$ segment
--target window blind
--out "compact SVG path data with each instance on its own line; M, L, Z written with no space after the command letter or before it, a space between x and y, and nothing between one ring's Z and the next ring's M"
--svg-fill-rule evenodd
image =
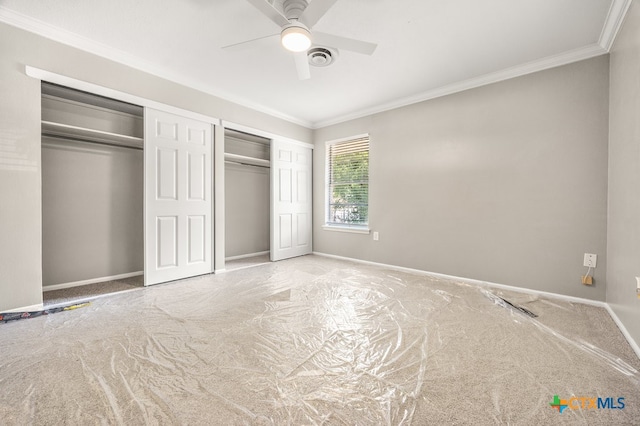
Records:
M367 136L342 142L334 143L327 146L327 211L326 224L343 226L364 227L368 225L369 162L369 137Z

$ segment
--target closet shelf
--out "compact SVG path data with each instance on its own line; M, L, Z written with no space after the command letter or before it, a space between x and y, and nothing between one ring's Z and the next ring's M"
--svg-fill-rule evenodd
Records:
M66 137L94 142L114 144L143 149L143 138L92 129L76 126L42 120L42 134L52 136Z
M270 161L265 159L261 159L253 157L236 154L229 153L225 153L224 157L226 162L227 161L244 164L259 166L270 167Z

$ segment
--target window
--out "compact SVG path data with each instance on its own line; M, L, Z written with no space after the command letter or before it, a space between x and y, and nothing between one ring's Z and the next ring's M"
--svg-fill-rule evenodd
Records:
M368 230L369 158L369 136L365 135L345 140L327 143L327 184L326 227L350 228L364 230Z

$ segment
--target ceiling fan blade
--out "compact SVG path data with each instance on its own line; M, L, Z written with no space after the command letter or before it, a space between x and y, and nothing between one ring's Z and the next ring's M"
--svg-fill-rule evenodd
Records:
M350 51L361 54L368 55L372 55L376 48L377 44L367 42L319 32L314 31L312 34L314 45L326 46Z
M228 51L237 51L252 48L257 48L261 46L261 45L265 46L273 44L272 39L281 36L278 34L273 34L267 36L256 38L257 39L248 40L221 47L221 49Z
M246 0L250 3L257 9L271 20L280 27L290 24L289 20L279 11L275 8L269 3L265 0Z
M309 4L304 10L302 14L298 20L309 28L313 27L327 12L336 2L338 0L312 0Z
M294 55L296 68L297 70L299 80L305 80L310 79L310 69L307 54L306 52L299 52Z

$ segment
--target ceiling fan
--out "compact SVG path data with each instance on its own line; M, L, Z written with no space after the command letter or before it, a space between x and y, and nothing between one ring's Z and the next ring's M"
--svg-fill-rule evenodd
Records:
M299 79L304 80L310 78L309 61L318 66L327 65L327 60L331 60L332 49L341 49L367 55L371 55L376 48L376 44L315 31L312 34L311 29L327 12L338 0L282 0L282 11L275 7L272 3L279 0L246 0L268 18L282 28L280 34L274 34L226 46L222 49L231 50L239 49L262 40L280 36L281 43L284 48L294 53L295 63ZM309 50L313 45L321 47Z

